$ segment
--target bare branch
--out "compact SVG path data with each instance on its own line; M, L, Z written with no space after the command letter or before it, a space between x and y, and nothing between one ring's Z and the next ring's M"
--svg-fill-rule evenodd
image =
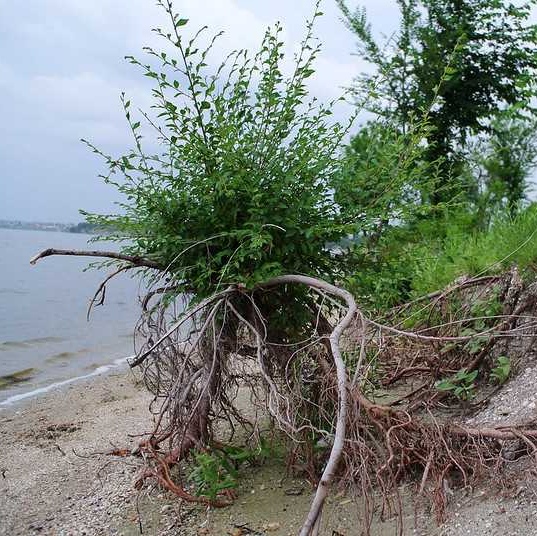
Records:
M93 257L108 258L125 261L130 263L135 267L147 267L163 271L163 269L157 262L137 256L133 256L110 251L86 250L65 250L50 248L39 253L30 259L30 264L34 265L39 260L43 258L56 255L71 256L86 256Z
M103 305L105 300L106 286L109 281L113 278L120 273L129 269L135 268L135 266L129 265L125 266L121 266L115 271L110 274L101 282L89 304L87 312L87 320L89 321L91 313L93 307Z

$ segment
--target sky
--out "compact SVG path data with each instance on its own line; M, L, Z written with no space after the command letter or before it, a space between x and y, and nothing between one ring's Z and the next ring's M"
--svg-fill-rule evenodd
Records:
M103 161L80 142L80 138L88 139L105 152L116 156L124 153L133 145L118 96L124 91L136 107L147 110L151 104L150 81L124 59L125 54L143 58L142 46L156 44L157 37L149 30L165 23L162 11L153 0L0 0L0 181L0 219L51 222L77 222L82 220L79 209L103 213L113 212L118 195L112 187L104 184L98 175L106 171ZM282 22L287 50L292 54L304 34L304 21L313 11L313 0L174 0L175 9L195 28L206 24L213 30L226 32L218 48L220 54L239 48L256 50L266 27L278 21ZM324 0L322 4L324 15L317 25L315 33L324 46L317 63L317 72L311 83L311 94L325 102L339 95L366 66L355 54L355 39L342 22L334 0ZM398 28L398 13L395 0L362 0L376 34L390 35ZM343 119L350 110L340 110L336 117Z

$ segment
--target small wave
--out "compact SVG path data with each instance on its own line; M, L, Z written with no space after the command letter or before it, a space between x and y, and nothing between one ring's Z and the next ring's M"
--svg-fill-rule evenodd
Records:
M127 356L115 360L110 364L101 366L90 373L58 382L24 393L14 395L1 402L0 401L0 406L8 406L21 400L43 394L63 386L82 380L103 374L113 369L117 368L126 363L135 356Z
M46 358L45 361L47 363L53 363L60 360L68 359L75 356L76 355L81 352L74 352L64 351L66 352L62 352L58 353Z
M30 345L26 342L22 341L7 341L0 343L0 351L4 350L8 350L12 348L28 347Z
M59 337L54 337L46 337L36 338L19 341L5 341L0 343L0 351L5 351L9 350L13 348L23 348L30 347L33 345L47 343L55 343L62 342L66 339Z
M35 368L29 368L21 370L6 375L0 376L0 389L5 389L15 384L22 383L30 380L34 377L36 370Z
M49 336L50 337L45 337L29 339L26 342L29 344L35 344L46 343L53 342L51 343L62 342L66 340L66 339L61 337Z

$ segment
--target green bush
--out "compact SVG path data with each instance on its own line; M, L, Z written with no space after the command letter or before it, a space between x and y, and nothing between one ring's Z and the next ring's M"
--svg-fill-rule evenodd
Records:
M504 384L508 379L511 373L511 363L509 358L505 356L499 356L496 361L496 366L492 368L490 376L500 385Z
M230 284L243 284L249 288L274 276L286 273L300 273L332 280L339 262L325 245L330 242L337 242L348 232L333 201L333 183L340 166L340 149L347 128L330 120L335 101L325 105L308 97L308 84L320 48L313 36L313 23L320 13L316 11L295 59L294 69L288 77L283 73L284 49L279 24L267 31L257 54L253 58L245 51L232 52L216 69L206 64L218 36L204 40L205 29L189 35L187 21L174 13L171 2L160 1L170 18L171 29L155 31L175 53L146 48L149 58L147 64L133 57L127 58L155 83L153 113L135 119L130 100L123 98L124 111L134 137L134 148L120 157L108 156L92 146L107 162L109 169L106 182L116 187L125 199L117 215L86 214L89 223L114 231L102 239L120 241L123 253L151 259L165 269L174 282L196 299L205 297ZM153 130L158 142L158 154L147 153L141 133L144 126Z

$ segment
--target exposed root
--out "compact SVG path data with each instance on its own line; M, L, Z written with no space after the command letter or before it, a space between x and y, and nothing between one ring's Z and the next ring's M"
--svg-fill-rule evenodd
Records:
M363 497L366 512L373 513L373 498L380 490L382 510L386 514L401 511L398 485L407 479L419 480L419 496L428 496L439 522L444 519L449 483L455 477L466 487L485 475L496 477L504 463L501 454L501 442L522 437L529 444L536 446L537 432L533 427L477 428L445 421L427 406L435 403L436 390L429 398L428 404L412 409L416 394L429 394L437 378L457 370L462 366L453 359L444 366L431 352L431 346L439 352L438 344L463 344L487 336L489 341L508 336L513 314L496 316L476 334L453 333L453 326L463 326L463 322L442 322L431 334L394 328L366 318L357 308L351 295L343 290L318 280L301 276L285 276L266 283L253 291L238 287L230 288L189 309L167 330L160 307L153 308L143 324L151 325L153 341L138 353L150 387L161 402L152 439L154 447L167 440L171 448L188 438L190 448L200 449L215 439L215 423L224 418L234 430L237 423L251 435L259 424L243 415L234 398L239 388L248 388L254 405L267 408L276 425L294 440L293 457L302 457L312 476L324 466L313 502L300 534L310 536L318 531L323 505L335 476L353 487ZM311 289L309 332L299 341L277 340L263 308L266 293L286 293L288 285L305 284ZM389 374L379 382L389 387L416 376L432 378L395 402L406 404L407 409L374 403L364 392L368 379L367 355L375 346L377 358L393 355L393 343L412 349L412 363L385 366ZM311 443L320 440L331 447L324 456L312 451ZM177 332L188 320L193 326L181 336ZM188 449L182 448L174 463L188 455ZM354 371L346 371L345 361L354 362ZM160 483L173 490L168 481L159 476ZM423 361L426 350L430 356Z
M457 402L451 392L439 392L435 383L462 370L479 372L476 382L485 384L484 374L499 341L535 336L537 317L530 315L536 296L522 297L520 279L514 271L506 276L461 280L447 290L395 310L382 321L366 318L347 291L318 279L297 275L280 276L251 289L233 285L197 303L179 292L175 285L157 282L142 301L143 314L137 327L137 354L130 366L141 367L146 385L153 394L154 428L137 449L146 462L137 484L138 489L150 478L182 499L214 507L228 506L234 497L227 491L211 497L193 493L184 474L184 462L193 452L204 452L240 432L244 441L259 441L267 412L273 424L292 440L288 465L301 465L318 487L299 535L318 535L324 502L335 479L362 498L365 514L363 531L367 533L375 510L383 517L401 512L400 483L415 482L417 501L428 500L439 523L444 519L450 488L471 486L485 476L499 483L506 461L501 454L504 441L520 440L529 455L537 453L537 429L533 426L474 427L463 423L477 385L467 385L467 399ZM160 268L151 261L101 252L101 256L125 262L102 282L92 301L93 306L104 302L106 285L116 274L131 268ZM31 260L57 254L100 256L95 252L70 252L48 249ZM298 314L299 318L292 328L279 321ZM250 399L247 405L238 401L239 395ZM381 404L376 401L381 394L389 398ZM488 303L494 301L496 309L489 311ZM486 389L478 402L486 402ZM397 533L404 533L400 522ZM475 306L483 302L482 312Z

